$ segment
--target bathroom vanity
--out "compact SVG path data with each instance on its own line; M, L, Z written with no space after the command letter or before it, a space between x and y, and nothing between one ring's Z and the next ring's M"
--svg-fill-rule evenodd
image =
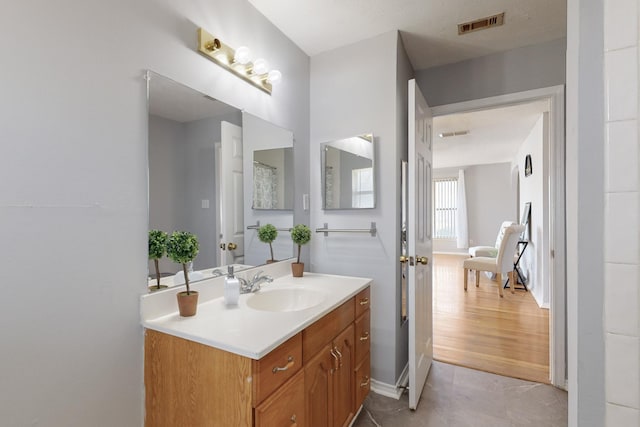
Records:
M145 331L145 386L146 404L145 425L149 427L170 426L345 426L350 424L369 391L370 371L370 279L307 273L300 279L283 274L289 263L263 269L275 279L256 293L241 295L239 306L232 308L225 307L222 300L222 279L213 279L200 284L201 301L195 318L180 318L174 308L170 312L177 291L169 290L143 296L142 314ZM253 270L246 270L247 278Z

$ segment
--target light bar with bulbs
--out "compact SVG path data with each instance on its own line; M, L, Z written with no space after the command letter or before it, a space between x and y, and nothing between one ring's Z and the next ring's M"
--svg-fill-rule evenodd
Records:
M265 92L271 95L272 91L272 86L280 82L282 78L281 72L277 70L270 70L267 61L261 58L256 59L252 62L249 48L242 46L236 50L225 44L202 28L197 29L198 43L198 52L233 74Z

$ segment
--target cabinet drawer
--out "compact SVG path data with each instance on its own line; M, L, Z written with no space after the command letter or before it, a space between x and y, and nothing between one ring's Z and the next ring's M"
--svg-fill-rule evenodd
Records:
M355 404L354 411L357 411L363 403L364 400L368 394L370 389L370 358L366 357L357 367L355 371L355 400L354 398Z
M355 325L355 360L356 365L359 364L362 359L370 350L370 310L366 310L363 315L356 320Z
M303 355L305 363L316 355L320 350L324 346L328 343L350 324L354 321L354 300L353 297L331 312L308 327L303 332Z
M254 407L259 404L276 389L294 375L302 366L302 333L297 334L258 361L253 360L253 397Z
M307 424L305 423L304 384L304 369L293 377L293 378L255 409L255 427L275 427L290 426L303 427Z
M368 309L370 305L370 287L367 288L358 293L355 298L355 317L358 317Z

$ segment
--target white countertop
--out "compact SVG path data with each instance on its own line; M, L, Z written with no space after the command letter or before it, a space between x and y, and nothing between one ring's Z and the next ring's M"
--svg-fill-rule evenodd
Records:
M371 279L354 277L329 275L305 272L303 278L294 278L290 274L278 277L274 274L274 281L270 283L263 283L261 292L267 292L273 289L292 288L303 288L323 293L326 297L320 304L300 311L277 312L257 310L247 306L247 300L255 294L242 294L237 307L226 307L223 302L222 291L223 278L212 279L200 287L208 286L215 290L208 294L212 297L199 302L197 313L194 317L184 318L179 316L174 292L169 295L173 300L173 306L168 302L167 293L160 292L143 296L142 307L142 323L144 327L204 344L258 360L275 348L364 289L371 283ZM265 266L265 273L271 274ZM157 307L164 307L164 313ZM253 270L247 270L249 275Z

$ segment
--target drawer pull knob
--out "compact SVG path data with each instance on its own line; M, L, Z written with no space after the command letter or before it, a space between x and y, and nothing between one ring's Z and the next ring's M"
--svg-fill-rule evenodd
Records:
M359 304L362 306L367 305L369 302L369 298L364 298L362 299L361 299Z
M294 364L295 363L293 357L291 356L289 356L287 360L288 363L283 367L275 367L272 369L272 373L275 374L281 371L285 371L292 367Z
M368 386L370 381L369 377L367 376L365 376L364 379L364 381L360 383L360 387L362 388Z
M295 414L293 414L291 418L290 417L290 421L293 422L291 423L295 425L297 422L297 418Z
M369 339L369 332L364 332L362 336L358 339L362 342L365 341Z

